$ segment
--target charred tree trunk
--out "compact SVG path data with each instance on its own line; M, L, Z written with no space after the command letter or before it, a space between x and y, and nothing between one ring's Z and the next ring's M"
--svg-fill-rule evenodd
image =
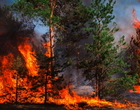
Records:
M49 78L48 80L48 76L53 76L53 72L52 74L53 70L53 64L54 60L53 62L54 52L54 34L53 23L52 18L54 15L54 11L56 3L56 0L50 0L50 5L51 11L49 25L50 23L49 30L49 48L48 46L49 50L49 55L47 57L51 58L51 60L49 64L48 73L47 75L46 73L46 77L45 92L45 98L44 102L45 104L48 99L48 89L51 89L49 88L48 87L48 82L50 81L47 81L52 79Z
M98 98L102 99L103 98L104 90L104 86L103 82L104 84L103 72L102 68L96 68L95 79L95 94Z

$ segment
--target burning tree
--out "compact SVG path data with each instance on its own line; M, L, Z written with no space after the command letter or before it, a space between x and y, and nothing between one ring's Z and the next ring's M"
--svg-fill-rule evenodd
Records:
M48 33L46 29L46 34L43 35L48 35L47 38L48 36L47 40L45 39L44 38L45 43L44 46L47 50L47 52L45 54L45 59L44 56L41 56L40 59L41 63L42 63L40 67L43 71L46 76L45 84L45 100L44 102L46 103L48 97L46 97L50 94L51 94L49 89L52 89L52 86L50 86L53 81L57 81L55 80L60 78L56 77L57 76L60 71L61 73L66 66L65 64L65 66L57 64L55 58L56 60L56 57L54 53L55 43L54 45L55 40L54 35L55 37L55 28L62 28L59 24L59 17L55 15L55 8L57 7L56 2L57 4L57 0L41 0L43 1L37 0L30 1L26 0L21 0L16 2L10 7L12 11L19 13L21 10L22 14L20 15L31 17L29 18L34 18L34 20L39 20L43 22L44 26L48 26L49 27L49 31ZM35 88L38 87L37 85ZM42 85L43 84L39 85L42 86ZM53 92L52 90L50 91Z
M1 46L0 51L0 57L1 61L0 64L1 70L0 68L1 74L1 80L0 84L2 88L1 89L1 96L2 98L5 97L5 100L2 100L2 102L17 102L18 93L19 89L19 85L18 78L20 78L20 80L22 75L27 76L25 67L24 61L20 51L19 51L18 47L23 40L24 39L31 36L33 32L34 26L32 23L27 23L27 19L23 18L19 20L15 19L12 13L5 7L0 7L0 12L1 16L0 17L1 22L0 29L1 27L0 36L0 41L1 39L0 46ZM15 63L17 67L15 67L14 62L14 58L15 60L18 56L21 61L19 65L19 62ZM23 67L22 69L20 68ZM26 34L26 38L25 36ZM20 74L19 72L20 70Z
M139 59L140 52L139 54L140 42L140 22L137 18L135 10L133 9L132 13L133 17L133 27L135 28L136 32L136 37L132 36L130 42L130 47L129 51L132 53L133 53L134 56L132 60L133 60L131 63L131 68L136 72L139 74L140 70L139 66L140 62L140 57ZM130 73L133 74L135 73Z
M17 74L16 75L16 85L13 86L17 88L16 91L16 101L23 103L27 102L34 103L42 103L42 101L47 102L48 98L50 102L54 102L58 104L66 104L68 107L71 104L77 105L77 103L81 101L93 106L100 104L101 106L104 102L108 105L113 105L113 103L109 103L103 100L98 99L101 98L108 93L112 93L115 88L125 89L125 85L131 86L135 81L135 77L128 77L127 73L130 72L124 70L127 65L124 61L122 56L124 51L117 52L120 46L124 45L124 38L121 38L117 46L115 47L113 42L114 40L113 33L117 31L116 26L112 29L108 28L108 25L114 17L112 14L115 1L109 0L108 2L101 0L93 0L91 6L89 7L84 6L80 0L74 1L76 0L67 1L69 0L31 0L19 0L12 5L11 8L15 12L22 12L21 14L29 17L34 18L43 22L45 26L49 26L48 38L45 43L44 48L48 49L46 53L40 57L38 62L37 60L35 51L33 51L28 38L23 38L22 41L18 44L17 48L21 55L27 69L27 73L26 76L21 73L21 69L19 66L21 62L18 57L14 63ZM84 75L87 79L92 81L92 85L94 85L96 94L99 98L93 98L77 96L75 92L71 92L72 96L68 90L69 89L63 89L57 93L59 93L59 97L47 97L54 93L54 85L58 83L59 86L60 82L60 78L58 77L58 73L63 71L69 65L67 61L63 63L64 59L61 57L63 60L57 59L56 54L57 52L63 56L60 51L55 51L60 48L56 48L56 42L61 45L64 53L68 53L67 49L71 49L70 46L80 46L73 50L76 55L81 55L81 59L78 56L75 62L78 69L84 70ZM80 40L86 38L90 38L91 42L86 45L87 54L82 56L79 51L81 45L78 44ZM111 79L111 75L119 72L124 73L124 77L117 79ZM75 8L70 10L66 6ZM12 55L8 55L8 58L12 58ZM0 82L0 90L3 86ZM4 66L8 63L2 62ZM84 61L81 60L84 56L85 59ZM7 58L7 57L4 57L4 61ZM68 11L71 15L69 16ZM58 43L57 41L62 40ZM45 95L45 100L43 99Z

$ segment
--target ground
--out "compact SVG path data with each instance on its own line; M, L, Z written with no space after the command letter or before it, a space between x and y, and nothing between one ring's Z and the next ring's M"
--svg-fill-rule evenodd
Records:
M49 104L44 104L46 105L42 104L0 104L0 110L140 110L140 93L133 93L127 92L123 95L125 95L125 98L123 98L125 99L118 101L122 103L126 101L123 100L131 101L130 102L136 103L139 105L135 106L134 105L127 108L114 108L107 106L109 107L86 107L87 104L85 103L78 103L78 107L80 107L80 109L76 109L76 108L72 106L74 108L70 109L66 109L64 105L57 105L53 103Z
M48 104L44 105L40 104L41 105L37 104L0 104L0 110L67 110L67 109L65 109L63 105L60 106L59 104L59 106L55 104ZM99 108L101 107L88 107L86 108L82 107L82 109L76 109L75 110L140 110L140 107L136 107L122 108L118 108L104 107ZM74 109L71 109L71 110L74 110ZM70 110L70 109L68 109L69 110Z

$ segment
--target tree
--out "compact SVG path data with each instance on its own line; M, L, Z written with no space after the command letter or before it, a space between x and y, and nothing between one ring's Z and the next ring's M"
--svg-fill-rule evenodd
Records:
M61 27L56 29L56 47L55 51L57 55L61 58L61 61L59 59L59 62L68 62L71 64L67 69L67 72L64 72L67 74L63 74L67 77L74 75L70 78L66 78L65 83L66 87L69 84L80 84L78 80L79 79L72 78L76 75L78 77L81 75L79 74L78 74L80 71L78 67L77 66L80 60L83 59L85 51L84 48L85 48L85 44L83 43L89 42L89 40L90 32L84 30L85 27L87 27L88 23L91 19L89 15L87 15L88 11L88 7L87 7L83 4L82 0L58 0L57 5L55 12L56 15L59 16L60 20L59 22ZM78 72L75 74L73 74L73 70L74 71ZM75 81L76 83L74 83ZM77 79L77 82L76 81Z
M23 18L19 20L14 18L13 13L11 13L7 7L3 6L4 7L0 7L0 41L0 58L1 60L0 65L1 77L5 77L1 79L5 80L3 82L3 84L7 85L3 88L7 91L3 91L3 95L4 93L7 95L5 95L7 102L8 100L11 102L17 102L18 98L18 90L17 86L18 84L18 80L16 79L20 78L17 76L21 76L22 73L23 75L23 71L18 69L19 65L17 66L16 64L16 69L14 66L13 68L13 61L15 57L16 59L18 55L21 59L21 57L20 53L18 49L18 45L22 42L22 38L28 37L32 37L31 36L33 32L34 26L32 25L33 24L28 22L31 20ZM7 59L8 63L6 65L5 63L5 67L3 67L3 63L4 59ZM11 70L11 72L7 73L3 70L5 69L3 68ZM15 74L15 70L17 70L17 69L21 72L17 74ZM16 87L14 88L13 89L14 81L15 79ZM16 99L12 94L12 91L16 95ZM12 77L8 77L9 74ZM24 75L27 75L25 72L24 73ZM7 82L10 81L12 82L12 83ZM11 97L10 99L7 97ZM10 57L9 55L10 53ZM13 69L14 67L14 70Z
M46 84L48 81L47 75L51 75L53 79L60 71L57 71L56 67L65 67L69 66L70 61L66 58L74 60L74 66L79 69L84 70L84 75L86 79L92 81L96 91L96 95L100 97L100 98L107 94L111 93L111 88L114 82L120 86L119 84L124 83L123 79L126 79L125 82L132 87L132 83L135 82L136 77L128 77L127 73L130 72L125 68L129 68L127 64L124 60L124 51L121 47L125 45L123 36L115 47L113 32L114 34L118 29L112 25L112 29L109 28L109 26L114 17L112 14L113 12L113 7L116 1L112 0L92 0L92 4L88 7L84 5L80 0L70 0L72 1L64 0L19 0L12 5L11 8L15 12L21 12L21 14L37 20L41 20L45 26L49 26L49 41L47 44L49 47L49 53L47 57L44 61L47 61L42 65L47 69L46 76ZM125 76L117 80L116 78L112 79L112 74L121 73ZM81 46L80 41L89 38L91 43L87 43L86 46L82 44ZM46 94L45 101L46 103L47 95L47 91L44 93ZM87 53L84 57L84 51L87 51ZM59 64L55 65L56 62L60 62ZM111 85L109 89L107 85ZM45 90L47 90L47 86L45 86ZM84 47L87 50L83 50ZM61 62L60 59L64 59ZM60 49L61 51L57 51ZM83 61L83 57L85 58Z
M135 39L132 35L130 42L130 48L128 50L128 54L132 53L133 55L133 59L132 57L130 61L131 67L131 68L134 72L129 73L132 75L137 73L139 76L140 78L140 66L139 68L140 64L140 56L139 52L140 44L139 40L140 38L140 31L139 27L137 28L136 29L136 34L137 34ZM140 83L140 80L137 82Z
M16 96L15 99L15 103L18 103L19 87L19 77L20 79L22 75L23 78L23 75L27 72L23 64L23 61L22 60L18 55L17 58L15 58L14 62L13 60L12 69L17 71L15 71L16 87L16 91L15 92ZM25 71L26 71L26 72L25 73ZM21 92L21 91L20 90L20 92Z
M11 9L18 13L21 11L23 15L24 15L28 16L32 18L36 18L40 20L44 23L45 26L49 26L49 32L46 33L49 34L49 43L45 43L48 45L49 45L50 51L47 57L51 60L47 60L50 62L47 68L48 68L48 74L49 76L50 72L52 77L54 72L54 67L56 68L58 68L55 66L54 65L54 62L58 62L56 63L57 67L59 61L59 66L62 67L61 71L69 65L70 65L71 61L70 60L71 58L75 60L76 57L74 56L78 56L80 52L82 47L80 45L82 44L77 44L82 40L80 39L84 39L88 38L89 33L85 31L84 31L83 27L84 28L86 24L88 19L86 16L86 7L83 5L82 4L81 0L76 0L78 1L72 0L71 1L65 0L54 0L56 1L48 0L41 0L43 1L37 0L30 1L28 0L22 0L15 2L11 7ZM53 42L56 41L55 43ZM82 11L82 15L81 13ZM70 16L69 14L70 12ZM55 52L54 50L55 48ZM54 60L55 57L55 61Z
M33 1L27 0L21 0L17 1L11 6L10 7L11 10L19 15L20 11L22 16L28 16L28 17L38 21L38 20L42 21L45 26L49 26L49 32L46 33L49 34L49 41L46 41L45 45L46 45L48 50L49 50L47 54L46 53L47 60L49 63L47 62L47 72L45 72L46 76L45 91L45 100L44 102L46 103L48 93L47 89L48 91L47 82L48 84L49 80L53 80L53 79L57 74L56 70L55 72L54 69L54 56L55 58L54 51L54 40L55 28L57 27L62 28L59 25L59 17L54 14L55 10L55 9L57 6L56 4L57 0L31 0ZM48 79L48 76L51 76L51 78ZM46 68L46 65L44 65L45 66Z
M92 41L91 43L86 44L87 56L89 56L82 61L81 60L81 64L79 64L79 68L84 69L84 73L83 74L86 78L86 80L88 80L92 81L92 85L94 85L94 87L96 94L99 98L101 98L106 95L111 94L113 94L119 90L120 88L124 90L128 89L133 88L133 84L136 83L136 76L128 76L129 71L130 72L128 63L124 61L125 56L124 55L125 49L122 47L125 47L126 43L124 42L124 38L123 36L117 44L114 43L114 39L113 32L114 34L117 30L115 22L111 28L109 26L114 18L113 14L112 16L113 11L113 7L116 1L112 0L107 0L109 1L103 0L92 0L91 6L89 7L88 14L91 18L89 23L87 27L85 30L91 33ZM112 78L113 73L114 74L122 74L124 75L120 78Z

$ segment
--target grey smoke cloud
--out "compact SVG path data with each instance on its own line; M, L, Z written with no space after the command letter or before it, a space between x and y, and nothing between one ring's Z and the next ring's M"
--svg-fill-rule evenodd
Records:
M89 6L92 0L83 0L83 3L88 6Z
M0 4L1 6L5 5L9 5L13 3L12 2L15 0L0 0Z
M116 3L114 9L114 13L115 17L114 21L116 22L119 29L120 29L115 35L116 40L119 40L117 39L124 35L126 39L126 42L129 42L131 37L129 36L136 36L136 33L134 28L132 24L133 24L133 19L132 10L135 9L137 14L138 20L140 17L140 10L139 6L140 4L140 0L116 0Z
M136 36L136 34L135 29L134 29L132 24L133 22L132 10L135 9L137 14L138 19L140 19L140 0L116 0L116 3L114 7L114 12L113 14L115 15L115 19L112 21L117 23L117 26L120 30L116 33L114 35L116 40L114 41L118 41L120 37L122 37L124 34L126 41L127 43L128 41L128 44L131 38L130 36ZM84 4L86 4L88 6L91 4L89 3L93 0L83 0Z

